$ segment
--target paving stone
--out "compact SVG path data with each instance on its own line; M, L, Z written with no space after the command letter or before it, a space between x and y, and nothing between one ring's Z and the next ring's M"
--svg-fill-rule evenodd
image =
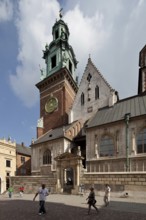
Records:
M34 194L26 194L22 197L19 196L19 194L14 194L11 199L6 195L0 195L0 220L34 220L41 219L46 220L44 219L57 220L67 220L65 219L74 220L86 220L91 219L108 220L110 219L115 220L146 220L146 209L145 200L140 198L121 198L111 197L111 201L109 207L104 207L103 201L103 197L96 197L97 202L97 206L100 211L98 215L95 210L91 207L91 214L87 216L88 209L87 200L86 202L87 195L82 196L76 195L70 195L52 194L47 197L46 206L47 214L42 216L38 215L39 204L38 201L38 196L35 202L31 200L33 200Z

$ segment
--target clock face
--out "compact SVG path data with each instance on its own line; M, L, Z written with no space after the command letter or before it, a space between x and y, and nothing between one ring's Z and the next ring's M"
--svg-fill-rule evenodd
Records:
M51 113L55 111L58 107L58 99L54 97L50 97L52 98L48 99L45 105L45 108L46 112Z

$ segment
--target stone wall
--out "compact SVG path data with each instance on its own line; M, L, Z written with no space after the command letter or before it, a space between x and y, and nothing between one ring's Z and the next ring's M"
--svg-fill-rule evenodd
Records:
M54 193L56 192L56 188L57 180L55 176L54 177L46 176L19 176L15 177L11 177L11 184L14 190L14 193L18 193L19 192L19 188L20 186L24 186L24 193L28 194L35 193L36 193L39 187L40 187L42 183L46 184L46 187L51 191L49 192Z
M114 192L122 194L125 192L127 192L132 196L135 194L141 194L141 196L146 196L146 172L136 172L132 173L128 172L121 172L117 173L85 173L81 176L80 181L80 183L84 185L86 191L87 189L88 191L91 186L94 186L95 190L97 194L101 192L103 193L104 192L105 184L109 184L111 186L112 192Z
M84 188L86 192L88 192L90 187L94 185L96 195L103 195L105 186L105 184L109 184L111 187L111 195L117 196L124 195L125 192L128 192L129 196L133 196L144 197L146 196L146 172L136 172L132 173L128 172L121 172L117 173L83 173L80 177L80 184L84 185ZM11 182L12 186L14 189L14 193L18 193L19 191L19 187L23 185L25 189L25 193L36 193L36 192L43 182L47 185L45 186L50 189L51 193L56 193L57 191L57 179L54 175L54 177L48 176L28 176L22 177L18 176L16 177L11 177Z

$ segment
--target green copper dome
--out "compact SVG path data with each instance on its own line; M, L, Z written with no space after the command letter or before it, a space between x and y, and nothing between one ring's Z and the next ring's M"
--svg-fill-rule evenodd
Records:
M68 27L66 23L62 20L62 16L59 17L61 18L57 21L55 23L52 28L52 32L53 38L52 42L48 45L47 43L43 52L43 58L45 59L46 65L46 73L44 77L44 78L49 76L60 70L62 68L66 67L69 71L75 81L76 81L76 76L75 72L77 65L78 62L77 62L73 49L69 44L68 39L69 41L69 35L70 35Z

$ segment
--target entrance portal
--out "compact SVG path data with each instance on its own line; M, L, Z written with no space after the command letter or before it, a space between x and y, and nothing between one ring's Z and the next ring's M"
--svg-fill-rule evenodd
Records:
M79 155L75 155L69 152L66 152L56 157L55 159L57 163L57 191L59 192L63 192L76 194L78 191L80 183L80 172L83 168L82 162L83 158Z

